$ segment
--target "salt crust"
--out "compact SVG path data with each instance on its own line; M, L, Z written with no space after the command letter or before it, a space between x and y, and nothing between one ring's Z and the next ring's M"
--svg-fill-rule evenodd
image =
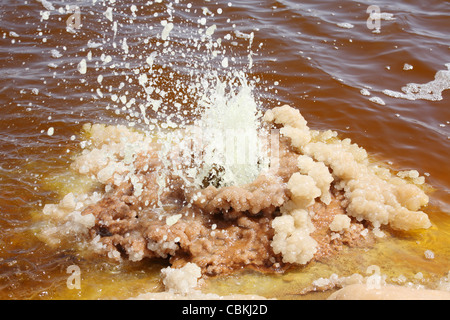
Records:
M314 231L314 227L311 221L311 218L306 210L297 209L284 214L281 216L274 219L272 223L275 233L272 242L272 247L275 253L281 253L283 257L283 262L305 264L312 259L317 250L317 242L309 235Z
M194 289L197 285L198 280L201 276L202 272L200 267L193 263L187 263L186 265L179 269L169 267L162 269L161 273L165 287L167 292L184 294Z
M418 289L394 285L385 285L377 287L372 287L365 284L355 284L346 287L332 294L327 300L450 300L450 292L440 290L424 289Z
M61 243L61 237L87 235L89 229L95 225L95 217L91 214L81 215L85 208L101 199L101 195L95 191L92 195L83 194L83 195L76 196L72 193L67 194L58 204L47 204L44 206L43 213L47 219L47 225L39 235L40 238L45 240L49 245L57 245Z
M341 214L337 214L339 215L336 215L330 225L329 224L330 230L331 230L335 232L339 232L349 228L350 226L351 220L347 215Z
M94 180L106 185L111 184L118 186L122 181L130 179L136 191L142 188L142 184L134 174L133 162L138 151L149 150L151 138L137 132L132 131L123 125L113 126L108 126L101 124L87 124L82 127L89 138L89 148L86 148L86 144L81 145L86 149L72 163L71 168L81 174L91 176ZM86 208L102 199L103 194L99 192L94 192L90 195L86 194L75 195L69 192L58 204L45 204L43 212L49 221L48 225L44 228L39 236L50 244L55 245L59 244L62 237L78 237L87 233L95 224L95 217L91 214L81 214ZM90 245L95 249L99 250L101 245L95 237ZM107 255L113 256L120 253L112 252Z
M347 139L339 140L333 131L318 132L309 129L306 121L297 109L286 106L281 106L265 112L264 120L283 125L282 133L290 138L293 146L302 153L298 159L299 172L294 173L288 183L288 188L291 193L291 200L284 204L282 208L283 216L274 219L276 235L273 242L273 247L276 253L283 253L286 262L307 263L315 250L316 242L309 236L312 232L310 216L303 216L301 224L300 214L318 198L326 204L330 201L330 187L333 182L336 189L343 190L348 203L347 214L359 221L364 220L370 221L375 229L388 224L395 229L405 230L430 227L428 216L419 209L428 203L428 196L416 185L406 179L416 181L419 177L416 171L401 172L398 177L394 176L387 170L370 163L366 151ZM130 180L137 192L143 185L134 174L133 162L138 152L151 148L151 138L122 126L85 125L84 130L89 133L91 146L85 150L72 164L72 168L82 174L88 174L101 183L118 185L125 180ZM45 206L44 213L67 224L62 233L71 231L86 232L81 226L90 227L93 218L80 216L83 209L101 198L99 194L78 196L75 204L68 205L74 195L69 195L58 205L50 204ZM57 228L45 230L48 235L57 233ZM295 241L302 243L292 251ZM79 208L73 212L70 211L74 205ZM74 221L74 225L70 227L70 221ZM288 219L284 215L293 217Z
M72 168L82 174L91 175L100 182L104 184L112 183L118 185L126 178L132 179L134 177L126 174L133 172L132 168L133 162L138 152L141 152L149 149L151 144L151 138L137 132L132 131L123 125L115 126L107 126L99 124L91 125L87 124L82 128L90 134L90 139L91 145L89 149L85 149L80 156L78 156L72 164Z
M275 253L282 253L284 261L294 263L305 264L313 257L317 244L310 235L314 230L311 226L311 218L305 211L319 196L325 204L329 199L329 189L332 182L337 190L342 190L348 202L347 215L360 221L365 220L371 222L377 235L381 235L379 228L383 225L388 225L394 229L405 230L429 228L431 224L426 214L418 210L430 200L421 188L403 179L405 177L417 179L415 172L403 173L398 177L370 162L366 151L347 139L342 140L334 138L336 134L321 135L309 129L306 121L297 109L286 105L267 111L264 117L265 121L282 125L281 133L291 139L291 145L301 153L298 161L300 172L294 173L288 183L288 188L292 194L291 199L281 208L282 216L274 219L272 225L275 231L272 246ZM332 231L339 231L347 226L349 220L338 216L331 226Z
M346 277L340 277L336 274L332 274L329 278L320 278L312 282L312 287L307 289L311 291L324 291L338 288L342 288L329 296L327 300L349 300L376 299L403 300L412 299L417 300L450 299L450 271L447 276L440 279L434 289L426 288L424 286L411 283L401 286L387 283L387 276L381 273L379 267L375 265L367 268L367 276L356 273ZM201 275L201 268L193 263L188 263L184 267L176 269L170 267L164 268L161 272L165 288L165 292L151 292L143 294L133 298L133 300L183 300L187 299L192 300L262 300L267 298L255 295L242 295L236 294L225 296L221 296L209 293L202 293L198 288ZM393 281L403 285L404 280L398 279Z
M329 296L328 300L365 300L363 299L378 300L382 299L391 300L408 300L410 299L417 300L450 299L450 271L447 276L440 279L436 284L425 287L424 285L410 282L406 282L406 277L402 276L389 279L394 283L388 283L388 276L382 273L377 265L367 267L366 276L356 273L346 277L340 277L336 274L332 274L329 278L320 278L312 282L312 287L307 289L314 291L324 291L334 289L340 289ZM423 278L417 277L418 281Z
M299 111L286 105L284 106L275 108L266 112L263 119L267 122L273 122L277 124L282 124L283 128L281 129L281 133L291 139L292 146L296 148L300 148L307 144L311 141L311 134L309 129L307 126L307 122L300 113Z
M131 299L134 300L183 300L187 299L192 300L262 300L267 298L255 295L242 295L236 294L225 296L220 296L216 294L208 293L203 293L198 289L199 281L202 275L200 267L193 263L187 263L186 265L180 268L174 268L168 267L161 270L161 274L163 279L163 283L166 291L157 293L151 292L143 294Z
M443 278L433 287L427 288L420 284L415 284L410 282L405 284L403 279L398 279L394 281L400 284L388 284L386 275L381 274L378 266L371 266L372 270L378 270L371 275L366 277L359 274L354 274L348 277L340 277L335 274L331 275L330 278L322 278L312 282L316 290L328 290L336 287L341 289L328 296L328 300L450 300L450 271L448 276ZM418 273L418 280L422 280L422 275Z
M324 203L328 205L331 201L330 187L332 182L333 182L333 178L325 164L320 162L316 162L310 157L306 155L301 155L298 159L298 166L301 173L310 176L316 184L317 187L320 191L320 200Z
M288 182L288 189L291 193L291 200L286 202L281 208L282 215L273 220L274 235L272 245L274 252L283 254L283 262L305 264L312 259L317 249L317 242L310 236L314 229L311 219L312 212L306 209L318 199L325 203L330 201L330 187L333 182L336 189L344 191L345 197L348 201L347 215L354 218L371 222L375 231L384 224L394 229L406 230L431 227L427 214L418 210L428 203L428 196L416 185L410 181L423 182L414 172L404 173L394 176L387 170L370 163L366 151L347 139L341 140L336 138L336 133L331 131L317 132L309 129L306 121L297 109L282 105L266 112L264 119L282 126L281 133L291 139L292 146L300 152L298 160L299 172L294 173ZM122 126L86 125L84 129L90 134L91 148L85 150L72 164L72 168L82 174L88 174L101 183L118 185L128 179L133 182L135 190L139 190L140 182L133 175L132 165L138 152L151 148L151 138ZM93 215L81 215L83 209L101 199L101 194L94 192L91 196L69 194L58 204L47 204L44 208L44 214L50 217L51 222L41 235L54 244L58 244L58 235L85 234L95 223ZM182 275L174 271L163 271L168 286L176 291L184 290L192 285L194 281L179 283L180 288L170 287ZM347 225L348 219L337 217L330 227L335 231L343 230ZM186 272L196 275L196 268L189 266ZM100 244L94 239L91 244L94 248Z

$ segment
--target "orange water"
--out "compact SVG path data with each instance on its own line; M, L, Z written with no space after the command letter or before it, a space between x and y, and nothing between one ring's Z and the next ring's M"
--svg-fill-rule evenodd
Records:
M299 290L318 277L329 277L333 272L343 276L364 272L370 264L380 264L382 272L392 277L403 275L412 280L417 272L423 272L425 282L432 284L450 270L450 171L448 167L450 134L449 90L443 91L441 101L396 99L383 94L384 89L399 91L408 83L427 83L450 62L448 34L450 27L450 4L445 1L382 1L377 3L381 11L394 14L395 20L380 20L380 33L374 33L366 26L368 2L360 1L217 1L205 2L192 0L189 10L186 0L174 5L174 29L170 36L180 52L189 47L189 36L203 26L196 21L206 17L206 26L217 24L216 37L234 36L224 46L236 62L230 62L230 69L240 70L248 65L248 38L236 36L235 29L245 34L255 33L252 48L253 67L247 73L249 79L259 78L254 92L263 110L284 102L299 108L313 129L331 129L361 145L374 157L390 165L395 170L416 169L427 176L427 181L435 190L427 210L434 225L429 231L404 234L381 241L371 250L352 249L333 259L281 275L268 276L247 272L222 279L209 279L204 290L220 293L235 291L287 298L322 298L327 295L298 296ZM146 291L163 289L158 274L165 261L148 261L116 265L100 257L86 257L68 247L50 248L36 238L35 217L45 203L56 202L66 192L83 186L72 183L67 171L71 158L77 152L81 126L86 122L127 123L126 112L118 115L114 112L117 104L110 99L113 94L139 97L140 87L127 80L134 77L133 69L145 66L145 57L156 50L159 59L155 60L154 70L162 71L157 80L158 87L169 92L176 80L189 81L189 72L200 73L220 67L220 59L208 61L208 53L199 51L187 56L164 54L164 46L157 46L157 35L162 29L160 21L168 18L166 2L143 6L142 2L121 0L112 5L118 26L114 35L113 24L103 14L107 8L102 2L50 1L52 8L37 1L22 2L7 0L0 4L0 200L0 299L98 298L126 298ZM67 5L77 5L80 9L81 25L75 34L66 31L67 19L74 13L65 11ZM81 290L67 288L67 267L74 264L81 267ZM79 73L76 66L91 51L87 74ZM101 98L96 92L99 74L103 75ZM433 250L436 259L424 259L424 250ZM125 37L130 52L125 56L121 45ZM103 64L101 53L111 56L112 62ZM373 97L383 98L384 106L368 100ZM130 9L133 2L138 9L134 18ZM190 114L192 100L182 106ZM353 28L341 28L338 23L351 23ZM368 88L370 96L361 95L362 88ZM51 126L55 130L51 137L46 132ZM413 70L404 70L405 63L413 66ZM202 12L205 6L215 15ZM47 20L40 12L50 12ZM151 117L162 116L154 112Z

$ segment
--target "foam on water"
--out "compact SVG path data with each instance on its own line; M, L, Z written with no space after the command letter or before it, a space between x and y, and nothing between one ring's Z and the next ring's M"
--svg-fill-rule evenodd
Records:
M436 73L434 80L424 84L409 83L404 87L402 88L402 92L400 92L384 89L383 93L391 97L404 99L411 100L415 100L420 99L434 101L439 101L443 99L442 95L442 91L450 89L450 63L445 64L448 70L441 70Z

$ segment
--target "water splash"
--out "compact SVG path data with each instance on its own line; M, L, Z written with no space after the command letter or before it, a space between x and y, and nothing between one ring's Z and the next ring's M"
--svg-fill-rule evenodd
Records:
M216 20L225 9L213 4L196 7L189 2L177 1L151 1L141 5L129 6L121 1L93 2L89 16L84 6L77 7L83 24L69 32L75 36L85 36L89 40L71 67L83 76L82 83L90 86L96 103L106 105L107 112L126 120L127 125L157 136L161 141L160 158L166 159L161 172L160 183L162 187L167 171L177 169L182 178L197 186L226 186L250 183L267 165L261 140L264 133L260 127L260 107L255 96L254 83L247 75L254 66L254 32L241 31L230 22L229 28L217 28ZM133 35L124 33L122 27L132 24L142 14L147 17L155 6L159 7L155 20L148 23L148 29L143 28L141 23ZM97 19L103 27L100 33L102 37L88 32L89 19ZM60 7L56 5L48 8L50 14L67 14L73 11L70 7ZM58 46L49 52L55 60L64 58L66 48ZM174 145L186 147L177 160L174 154ZM188 18L187 13L197 12L199 16Z
M252 182L260 172L264 163L264 153L261 147L260 124L261 113L253 95L253 88L248 83L244 73L240 72L236 76L236 81L231 80L223 82L217 79L215 86L210 93L202 98L199 102L203 109L201 118L196 125L202 130L203 157L195 162L200 169L197 178L203 185L207 184L208 180L212 180L216 186L240 185Z

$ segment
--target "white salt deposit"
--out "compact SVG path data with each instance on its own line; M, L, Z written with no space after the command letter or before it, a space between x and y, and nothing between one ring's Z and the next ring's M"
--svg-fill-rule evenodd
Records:
M211 25L213 26L208 27L205 33L208 36L212 36L217 28L217 26L215 25Z
M78 65L77 68L81 75L82 74L86 74L87 70L87 66L86 59L82 59Z
M405 71L408 71L413 69L413 66L407 63L405 63L403 67L404 72Z
M281 253L283 257L284 262L301 264L305 264L312 259L317 250L317 242L309 235L314 231L314 227L311 222L311 219L307 211L303 210L295 210L274 219L272 225L275 232L272 243L272 247L275 253Z
M335 216L332 222L329 227L330 227L330 230L337 232L341 231L345 229L348 229L350 226L351 219L346 215L342 214L339 214Z
M108 7L106 11L104 12L104 16L110 21L112 22L113 20L113 9L112 7Z
M50 11L41 11L40 13L42 20L48 20L50 16Z
M161 35L161 39L165 41L168 39L170 33L174 27L173 23L166 23L163 30Z
M226 57L222 60L222 64L221 62L223 68L228 68L229 63L228 62L228 58Z
M45 8L46 9L50 11L55 10L55 8L52 4L52 3L46 0L37 0L37 2L40 2Z
M344 22L345 23L338 23L337 26L341 28L348 29L354 28L354 25L353 24Z
M360 93L364 96L370 96L371 92L370 94L370 91L365 88L364 88L360 90Z
M426 259L430 260L434 259L435 256L433 251L429 250L426 250L424 253Z
M163 278L163 282L166 288L166 291L174 293L186 293L192 290L197 286L198 280L201 276L201 269L196 264L192 263L187 263L184 267L177 269L168 267L161 270L161 273Z
M171 226L178 222L178 221L182 216L181 214L177 214L177 215L170 216L167 218L166 219L166 224L169 226Z
M373 97L369 98L369 100L370 101L377 104L382 105L384 106L385 104L384 100L379 97Z
M294 137L291 142L293 146L299 149L303 154L311 157L316 161L321 162L332 170L336 188L343 190L348 201L347 214L360 220L368 220L377 229L382 225L388 224L395 229L406 230L420 228L429 228L431 224L426 214L418 210L429 202L429 198L420 188L374 165L370 165L367 152L355 144L351 144L349 139L339 140L332 142L311 142L311 133L304 119L297 110L284 105L268 111L264 117L265 121L273 121L284 125L284 127L303 128L296 134L309 138L298 141ZM308 182L304 177L297 175L289 188L293 194L293 200L299 209L308 205L310 200L320 195L320 190L316 193L314 187L317 181ZM284 134L291 138L292 130L288 130Z

